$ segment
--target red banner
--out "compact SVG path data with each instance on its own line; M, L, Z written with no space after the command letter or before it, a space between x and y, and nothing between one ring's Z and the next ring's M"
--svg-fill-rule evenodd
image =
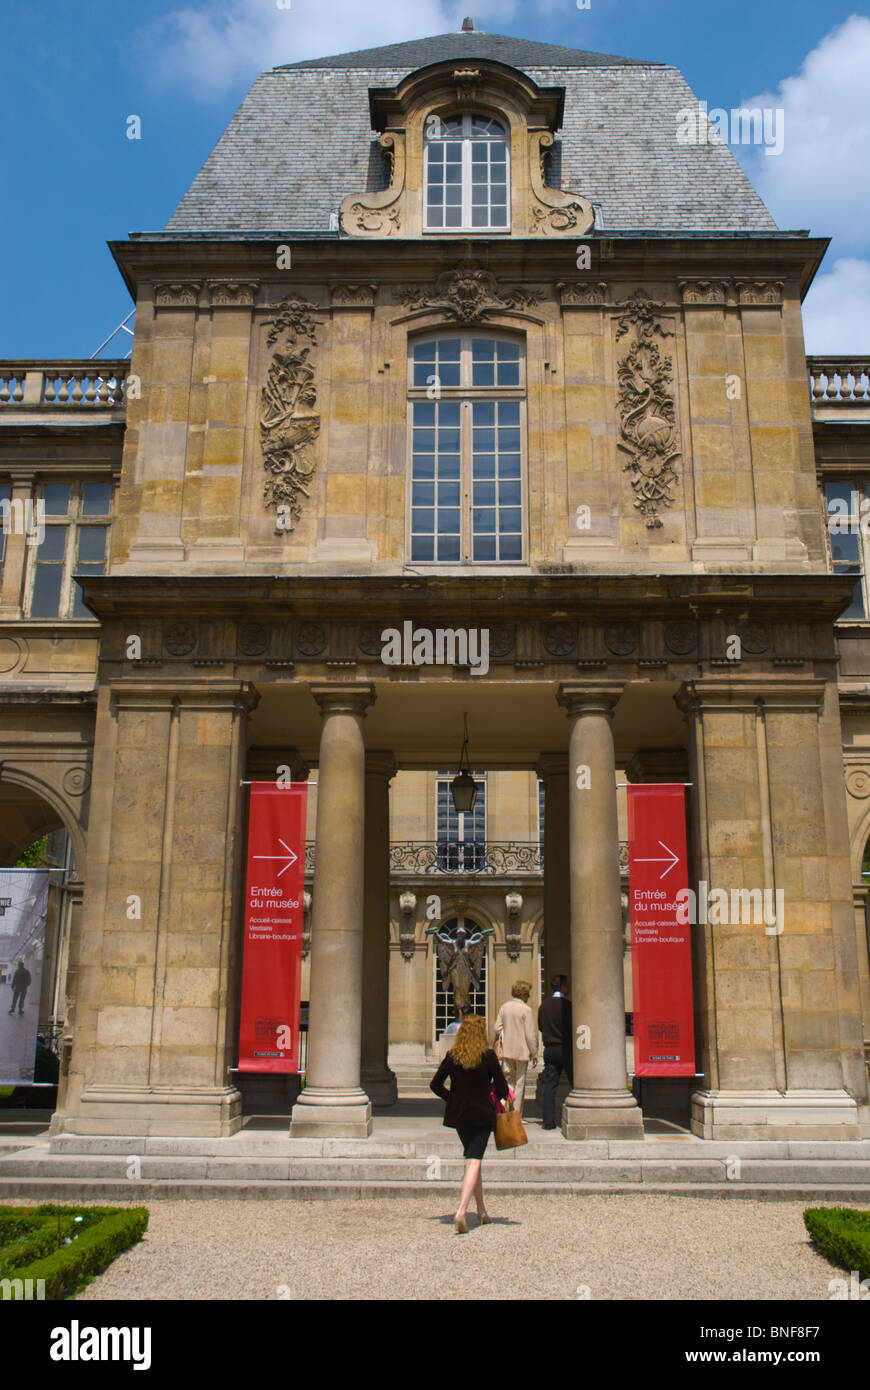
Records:
M637 1076L686 1076L695 1074L693 1005L690 932L685 892L688 882L684 785L680 784L632 784L628 788L629 877L635 1059L635 1071Z
M240 1072L291 1073L298 1072L303 916L307 783L282 786L272 782L251 784L245 911L245 930L239 1060Z

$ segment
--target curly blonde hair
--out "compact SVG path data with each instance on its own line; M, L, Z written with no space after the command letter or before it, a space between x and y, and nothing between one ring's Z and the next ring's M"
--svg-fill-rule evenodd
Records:
M489 1043L485 1018L475 1014L469 1014L463 1019L456 1037L456 1041L449 1051L455 1062L464 1069L472 1069L478 1066L489 1047Z

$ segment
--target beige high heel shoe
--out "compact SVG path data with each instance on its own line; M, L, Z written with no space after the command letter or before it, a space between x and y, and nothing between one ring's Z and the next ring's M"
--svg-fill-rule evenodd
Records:
M454 1218L454 1223L455 1231L460 1234L468 1234L468 1229L467 1222L464 1216L457 1215Z
M479 1225L491 1224L491 1218L487 1212L479 1213L478 1214Z

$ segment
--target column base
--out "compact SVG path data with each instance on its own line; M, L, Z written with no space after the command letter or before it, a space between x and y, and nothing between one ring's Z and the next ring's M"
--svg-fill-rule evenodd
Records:
M738 1091L708 1090L696 1091L691 1098L692 1110L691 1131L702 1138L729 1141L780 1140L805 1141L828 1140L853 1140L867 1137L866 1127L862 1124L857 1102L844 1091L790 1090L784 1094L777 1091Z
M369 1098L361 1088L325 1088L305 1087L294 1105L289 1133L291 1138L368 1138L372 1131L372 1107Z
M50 1126L50 1134L68 1133L86 1135L225 1138L235 1133L242 1127L242 1095L235 1087L191 1089L129 1086L101 1087L84 1089L72 1113L55 1113Z
M370 1070L363 1068L361 1076L361 1086L373 1106L381 1107L394 1105L398 1101L397 1077L387 1066Z
M563 1136L569 1140L602 1139L626 1140L643 1139L644 1135L642 1113L633 1095L624 1088L620 1089L571 1090L563 1103L561 1128Z

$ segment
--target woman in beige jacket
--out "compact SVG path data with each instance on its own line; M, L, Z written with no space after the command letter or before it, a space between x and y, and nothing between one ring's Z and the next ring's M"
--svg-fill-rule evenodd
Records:
M500 1007L495 1024L495 1044L501 1044L502 1065L508 1082L514 1089L516 1099L515 1104L518 1113L522 1115L527 1067L530 1059L533 1069L537 1064L537 1032L532 1011L527 1002L532 988L527 982L519 981L512 986L512 999Z

